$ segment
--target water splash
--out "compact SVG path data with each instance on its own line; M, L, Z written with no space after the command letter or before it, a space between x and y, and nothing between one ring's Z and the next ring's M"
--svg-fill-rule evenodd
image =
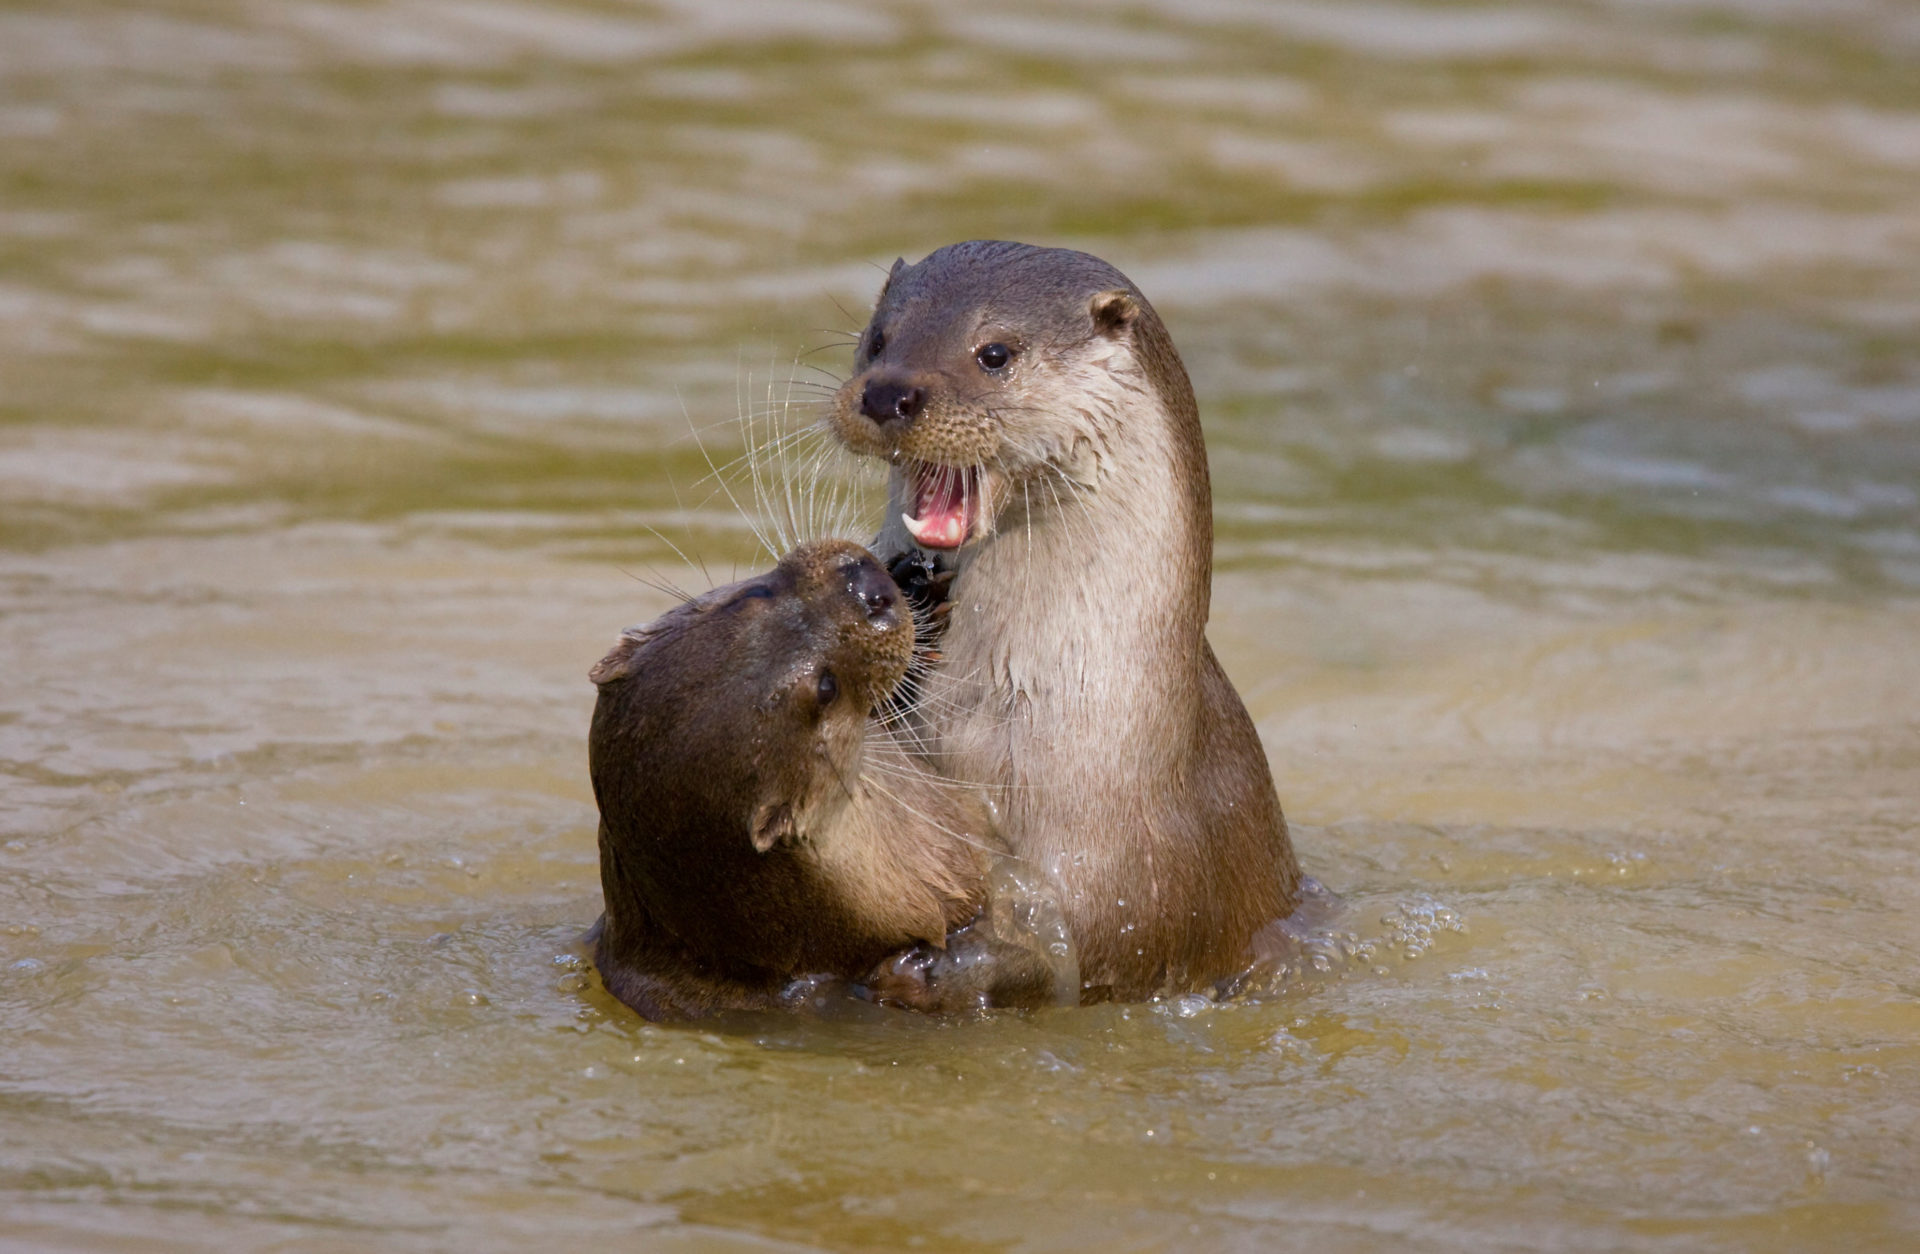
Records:
M1228 996L1258 998L1295 993L1358 975L1385 976L1427 954L1449 934L1466 934L1468 925L1461 912L1427 893L1415 893L1391 900L1370 924L1360 921L1370 913L1371 902L1345 901L1310 876L1303 881L1302 903L1292 915L1271 925L1255 938L1256 962L1225 988Z

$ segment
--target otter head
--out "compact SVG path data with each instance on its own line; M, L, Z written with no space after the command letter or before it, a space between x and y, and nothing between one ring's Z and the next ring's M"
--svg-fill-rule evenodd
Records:
M649 858L718 854L715 841L763 854L779 845L802 843L844 805L859 771L869 717L897 688L911 659L914 626L896 584L865 548L831 539L799 546L767 573L712 590L641 627L630 629L590 674L600 691L590 749L604 815L612 805L622 813L621 830L650 832Z
M858 345L852 375L832 399L831 426L851 450L893 463L893 495L910 535L921 548L951 550L992 535L1003 510L1016 499L1030 507L1098 491L1117 424L1144 410L1165 410L1138 403L1157 387L1178 387L1192 403L1184 372L1167 384L1155 345L1166 336L1150 306L1119 270L1085 253L998 241L974 241L941 248L913 266L896 261Z

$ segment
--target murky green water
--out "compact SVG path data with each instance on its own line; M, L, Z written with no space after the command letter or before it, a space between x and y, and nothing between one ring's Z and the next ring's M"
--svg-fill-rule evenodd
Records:
M0 6L0 1245L31 1249L523 1250L587 1238L647 1249L1868 1250L1920 1236L1920 10L1904 0L1687 0L1454 5L1321 0L944 5L68 0ZM1108 1007L946 1025L853 1007L830 1021L744 1020L713 1031L643 1027L573 969L571 941L599 908L584 747L591 661L665 598L631 575L690 578L656 530L725 572L758 559L688 429L725 457L772 380L838 369L886 262L970 235L1081 245L1128 270L1164 312L1199 388L1215 464L1220 567L1212 637L1260 723L1307 869L1345 898L1338 926L1371 948L1251 1004Z

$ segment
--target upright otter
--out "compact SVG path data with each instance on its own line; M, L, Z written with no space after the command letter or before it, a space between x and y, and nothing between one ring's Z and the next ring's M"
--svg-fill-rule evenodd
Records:
M928 775L870 712L892 695L909 666L915 629L895 583L864 549L844 541L802 544L766 574L720 587L628 632L590 674L599 690L590 737L590 770L601 817L599 838L605 913L596 928L594 959L610 992L650 1019L692 1018L715 1010L775 1007L795 976L822 972L889 987L875 964L906 945L942 946L949 931L972 920L984 904L992 827L980 797ZM1044 996L1044 974L1014 954L992 978L970 968L977 990L960 977L942 1000L915 999L930 1009L957 1009L982 1000L1030 1002Z
M1212 539L1208 465L1192 386L1163 323L1139 290L1113 266L1082 252L978 240L939 249L914 266L896 262L857 347L854 372L833 398L830 425L848 448L890 461L890 517L875 547L890 562L916 548L934 553L953 578L941 664L921 681L923 734L938 769L993 793L1008 848L1054 877L1079 956L1083 996L1133 998L1202 987L1245 966L1253 933L1295 906L1300 876L1258 734L1203 635L1209 611ZM922 951L930 982L943 977L939 956Z

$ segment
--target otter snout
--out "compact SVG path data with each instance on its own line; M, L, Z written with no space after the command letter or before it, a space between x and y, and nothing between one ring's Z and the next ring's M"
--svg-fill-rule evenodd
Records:
M845 567L848 580L848 589L862 604L871 623L878 627L886 628L894 625L897 620L896 608L901 598L900 590L892 577L871 558L865 557Z
M877 374L868 379L862 394L861 411L865 416L883 427L896 423L904 426L910 424L924 411L928 396L926 388L910 380L883 374Z

